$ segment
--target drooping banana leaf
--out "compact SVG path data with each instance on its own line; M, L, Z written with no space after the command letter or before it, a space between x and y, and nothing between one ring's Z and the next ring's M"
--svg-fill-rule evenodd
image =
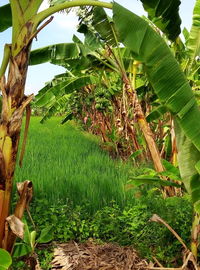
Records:
M160 106L159 106L155 109L152 111L151 112L146 118L146 119L148 122L152 122L154 120L158 119L164 114L167 112L167 107L162 105Z
M190 34L188 30L186 30L188 29L184 27L183 31L182 31L185 41L187 42L190 36Z
M79 90L83 87L88 85L95 84L99 82L99 80L97 77L86 75L87 76L77 77L72 77L64 76L63 74L63 78L60 76L56 76L54 80L46 85L43 89L41 89L36 97L35 105L38 107L44 107L48 109L44 116L41 120L40 122L43 123L53 115L58 112L61 112L62 109L66 107L66 104L69 97L72 92Z
M61 122L61 124L63 124L67 122L68 121L73 119L73 113L70 112L68 113L67 114Z
M78 45L75 43L62 43L60 44L56 44L45 47L38 49L32 51L30 56L29 65L34 65L41 64L47 62L55 63L57 60L63 60L67 61L67 59L76 59L78 58L80 53L80 49Z
M95 7L93 10L93 20L92 24L95 29L101 37L104 41L105 40L108 45L116 47L118 42L117 43L114 25L111 19L106 13L104 9L100 7Z
M76 90L78 90L83 87L89 85L98 83L98 78L97 78L93 76L86 75L86 76L72 78L68 78L64 81L57 83L54 85L50 84L41 89L36 97L36 101L35 103L38 107L43 106L45 106L55 98L58 97L58 98L63 96L64 95L69 94Z
M0 9L0 32L2 32L12 26L12 16L10 4L6 4L8 5L1 6Z
M56 114L55 113L59 112L65 107L70 95L66 94L67 95L64 95L58 98L54 98L54 100L53 100L48 108L48 110L44 115L42 119L41 118L40 122L43 123L52 116Z
M180 166L180 171L188 191L192 177L200 172L200 157L195 155L194 150L198 153L200 152L200 111L191 88L184 74L181 70L176 60L164 40L141 18L114 2L113 8L114 14L114 20L120 41L134 53L135 59L143 63L145 67L148 78L154 90L160 101L172 114L189 142L191 151L183 154L188 156L186 163L189 159L193 159L192 170L186 178L183 174L184 161ZM180 151L178 155L183 155ZM182 143L180 147L184 147Z
M85 38L84 43L85 47L87 47L90 52L93 51L100 49L102 49L102 46L98 38L91 31L87 31L85 34Z
M195 58L195 57L200 55L200 0L197 0L194 8L193 15L193 21L192 26L190 31L188 40L186 44L188 49L189 55L192 62Z
M198 149L192 144L190 139L187 138L184 134L176 120L175 123L175 127L177 143L178 153L178 161L181 174L181 176L184 180L184 183L188 191L191 192L191 180L194 175L198 174L196 168L195 169L196 164L200 158L200 153Z
M140 0L142 3L145 10L147 11L149 19L159 28L165 33L166 33L169 39L173 41L178 37L181 32L181 27L180 29L181 21L179 14L179 8L181 1L179 0Z
M128 186L132 185L134 187L146 184L159 185L164 186L168 186L181 187L181 185L171 181L162 180L161 178L157 177L150 177L147 175L140 175L142 176L134 177L130 177L130 179L127 183L127 187Z

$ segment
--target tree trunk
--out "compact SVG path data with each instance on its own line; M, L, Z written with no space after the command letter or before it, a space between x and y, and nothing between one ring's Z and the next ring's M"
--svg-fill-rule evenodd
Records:
M144 136L154 164L155 170L158 172L163 172L164 168L161 161L161 157L156 144L153 134L149 125L146 120L145 116L140 103L138 99L137 94L135 90L132 86L130 81L129 80L125 74L124 79L126 89L129 94L132 105L134 107L135 111L135 116L139 126ZM174 196L175 192L173 187L166 186L164 189L164 196Z
M148 123L147 122L143 112L140 104L137 97L135 97L135 113L138 124L144 136L150 152L154 165L155 169L157 172L161 172L164 171L164 168L162 164L160 154L158 150L157 146L155 142L153 134Z
M24 97L24 90L27 73L29 50L26 46L16 57L10 57L8 77L6 82L5 76L1 78L1 85L0 85L2 92L2 111L0 123L0 204L0 248L4 245L3 243L5 235L5 222L10 213L11 196L13 184L13 179L20 136L20 133L22 122L23 113L26 107L30 102L32 98L32 95L28 97Z
M192 253L195 258L196 260L197 258L198 252L199 238L200 230L199 232L199 227L200 219L199 214L195 211L194 210L193 217L192 229L191 236L191 249Z

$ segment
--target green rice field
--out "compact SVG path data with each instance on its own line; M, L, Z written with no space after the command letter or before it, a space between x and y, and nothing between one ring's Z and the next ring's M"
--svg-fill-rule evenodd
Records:
M73 123L60 124L61 119L55 117L43 124L40 124L40 117L32 117L30 125L27 145L22 168L17 167L15 177L15 181L19 182L27 179L33 181L34 187L34 198L45 198L53 204L59 201L72 203L76 205L87 203L91 209L96 210L114 200L121 206L127 201L127 195L124 190L124 185L128 178L127 168L118 161L112 160L107 153L100 148L97 138L79 130Z

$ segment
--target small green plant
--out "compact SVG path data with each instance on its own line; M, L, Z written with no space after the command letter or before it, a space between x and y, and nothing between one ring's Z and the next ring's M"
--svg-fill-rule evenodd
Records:
M36 253L36 248L38 244L44 244L49 242L53 240L53 235L52 226L47 226L42 229L38 237L37 236L36 230L34 230L30 231L30 229L25 219L24 222L24 236L23 241L19 241L15 244L14 249L13 255L13 259L18 268L23 266L24 265L23 261L28 263L28 265L30 261L35 264L39 263L38 262L38 257ZM20 259L24 259L21 262ZM14 268L15 270L15 265Z
M146 184L150 185L165 186L183 187L183 185L179 184L182 180L180 174L179 169L166 160L162 160L163 165L165 169L163 172L157 172L153 169L149 168L143 168L143 173L138 176L135 175L135 171L131 174L130 172L129 180L126 185L128 189L137 187ZM168 179L168 181L165 180ZM176 182L179 181L179 183Z

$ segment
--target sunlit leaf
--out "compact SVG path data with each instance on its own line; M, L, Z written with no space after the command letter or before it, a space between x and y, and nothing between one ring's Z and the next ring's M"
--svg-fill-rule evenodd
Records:
M9 253L5 250L0 248L0 270L7 270L12 263L12 259Z

